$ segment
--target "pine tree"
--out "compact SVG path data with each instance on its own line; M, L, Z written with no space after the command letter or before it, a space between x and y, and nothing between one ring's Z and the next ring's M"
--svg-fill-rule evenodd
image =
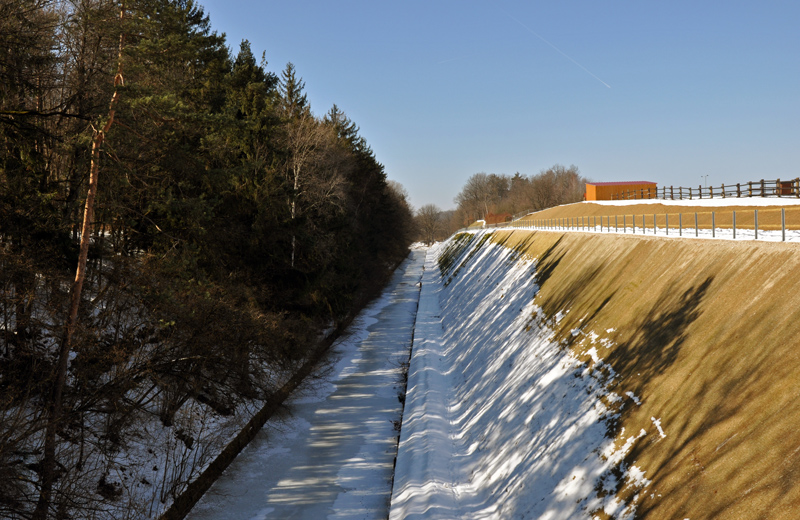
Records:
M295 119L304 116L310 115L310 108L308 103L307 96L304 92L305 84L302 79L297 77L295 67L290 61L284 70L281 74L280 87L280 92L282 99L282 107L285 117L289 119Z

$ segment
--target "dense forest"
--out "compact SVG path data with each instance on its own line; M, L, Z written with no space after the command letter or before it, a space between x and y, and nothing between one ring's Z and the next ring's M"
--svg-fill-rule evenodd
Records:
M311 111L300 75L291 63L276 74L254 55L247 40L233 53L222 36L211 30L208 16L190 0L0 0L0 518L142 518L155 516L179 494L257 403L266 401L322 337L339 327L379 289L393 267L406 256L414 219L401 187L391 182L355 124L335 105L320 117Z
M576 166L565 167L557 164L534 175L523 175L518 172L513 175L477 173L471 176L454 199L457 206L454 210L444 211L432 204L423 205L416 212L415 217L418 240L428 243L439 240L443 240L459 229L482 219L490 223L503 222L523 213L536 211L563 204L578 202L583 200L587 179L582 176Z

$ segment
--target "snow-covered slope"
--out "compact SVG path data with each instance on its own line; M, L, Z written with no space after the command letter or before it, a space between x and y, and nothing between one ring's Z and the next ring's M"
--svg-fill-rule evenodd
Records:
M448 242L429 251L421 296L390 518L589 518L598 510L619 514L635 510L635 499L626 504L606 492L617 489L619 478L637 488L646 482L640 469L619 464L634 440L649 433L643 431L631 434L631 442L617 448L607 437L607 419L613 416L601 401L607 379L597 370L602 362L589 366L581 363L557 338L533 300L538 290L535 261L496 244L480 244L488 235L479 233L464 240L466 248ZM450 254L453 265L441 275L436 258ZM623 398L633 404L635 394Z

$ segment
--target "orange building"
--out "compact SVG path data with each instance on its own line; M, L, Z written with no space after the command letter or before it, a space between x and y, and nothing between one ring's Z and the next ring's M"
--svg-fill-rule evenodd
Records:
M657 185L655 182L643 181L630 181L628 182L609 182L587 183L586 188L585 200L590 201L604 200L639 199L656 198L657 192Z

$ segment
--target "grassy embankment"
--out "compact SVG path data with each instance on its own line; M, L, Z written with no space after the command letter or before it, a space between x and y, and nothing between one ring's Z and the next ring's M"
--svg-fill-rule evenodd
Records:
M637 518L656 519L681 518L795 519L800 506L800 398L800 244L669 239L642 236L596 235L534 231L501 231L492 234L491 240L538 259L540 290L535 301L550 316L565 309L570 311L558 326L558 332L588 363L588 332L613 339L613 346L598 353L619 375L612 385L641 397L641 406L623 408L616 430L634 432L653 429L652 417L660 418L666 437L651 434L639 441L626 459L644 470L652 483L638 502ZM573 338L569 331L579 327L587 334ZM568 206L550 211L567 212Z

